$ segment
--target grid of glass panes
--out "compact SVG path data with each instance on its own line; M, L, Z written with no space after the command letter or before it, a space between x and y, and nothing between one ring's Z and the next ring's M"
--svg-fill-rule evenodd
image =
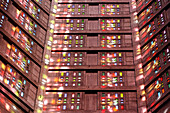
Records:
M29 69L31 65L29 64L31 64L31 60L19 50L14 45L10 45L10 44L6 42L5 45L6 43L5 47L6 45L6 50L5 55L11 59L21 70L27 73L29 73Z
M11 34L14 39L27 51L30 51L28 52L32 54L33 47L34 43L32 39L28 38L28 36L22 31L20 31L22 30L17 27L14 27L13 25L12 29Z
M150 85L149 86L146 90L147 98L147 105L151 107L156 104L156 102L160 100L161 96L162 98L167 91L168 93L168 91L170 87L169 85L168 87L168 81L166 80L169 76L169 72L167 71L157 79Z
M104 66L109 65L107 66L118 65L122 65L123 63L123 56L122 58L123 54L122 52L102 52L100 53L101 61L101 65Z
M147 37L148 39L153 36L156 31L160 28L160 26L164 25L165 21L164 18L164 14L162 13L156 17L153 21L148 24L150 25L148 25L141 30L139 34L140 35L142 40L145 40Z
M68 66L71 65L83 65L85 64L84 60L85 54L85 52L52 52L52 54L53 54L51 59L50 60L50 65L62 65L60 66L64 65L62 66L66 65Z
M100 79L99 77L100 81L100 84L101 88L111 87L124 86L124 74L126 74L120 71L101 71L100 74Z
M121 24L121 20L119 19L102 19L100 20L101 28L103 31L108 30L106 31L115 30L120 30Z
M82 30L80 31L85 30L86 26L85 25L86 21L85 23L86 19L56 19L55 30L67 31L71 31L69 30L74 31L79 31Z
M145 46L144 47L143 49L142 47L142 56L145 61L145 59L149 60L146 58L154 56L157 52L159 48L168 42L167 34L167 30L163 30L162 32L157 35L154 39L153 38L151 42L150 42Z
M28 88L29 88L29 84L28 84L26 79L24 78L11 67L12 66L6 65L0 61L0 66L1 64L0 71L0 81L1 81L11 88L13 89L11 89L14 94L18 96L26 99L27 98L27 94L29 93L26 93Z
M83 57L85 55L81 52L75 52L74 55L74 64L72 65L83 65L83 59L84 61Z
M22 11L19 11L17 8L16 16L15 17L19 22L20 23L21 23L23 27L26 27L24 28L30 32L28 33L35 35L36 37L36 32L38 27L37 23L36 23L30 18Z
M84 15L86 11L86 6L87 8L86 4L59 4L58 7L57 14L73 15Z
M76 47L76 48L80 47L84 47L85 43L85 40L84 42L86 35L54 35L53 38L53 43L52 47L53 49L57 48L55 49L60 48L67 48Z
M0 106L4 108L9 112L12 113L24 113L22 110L9 100L9 98L5 97L1 92L0 94L0 98L1 102L0 100ZM2 111L4 110L2 109L0 109L0 112L2 113L4 113ZM14 112L14 111L15 111L16 112Z
M8 6L10 2L10 0L1 0L0 2L0 6L5 10L9 9L8 8Z
M155 13L159 10L157 9L160 9L162 5L161 0L155 0L155 2L154 2L146 9L139 15L139 26L144 25L146 22L148 20L152 17L154 13Z
M124 110L125 108L125 95L124 93L114 92L103 92L99 94L100 105L100 109L102 109L102 112L108 111L109 112L113 112L121 110Z
M50 80L49 83L47 80L47 86L54 85L54 86L65 87L71 87L75 86L75 87L79 86L83 86L83 78L84 74L83 71L56 71L58 72L49 71L49 72L48 76Z
M27 1L25 0L18 0L28 11L33 17L39 19L40 17L39 18L40 12L40 8L32 2L28 0Z
M101 14L103 15L108 14L106 15L120 14L120 4L101 4Z
M155 74L156 74L161 71L164 66L169 62L170 62L170 58L169 47L161 51L161 53L154 59L148 64L146 64L148 65L144 67L144 73L146 80L147 78L146 77L151 74L152 71L154 75Z
M101 46L103 48L108 48L121 47L121 43L122 45L121 41L122 43L121 36L122 35L102 35L100 36Z
M1 13L0 14L0 29L3 25L4 21L6 17Z
M44 110L46 109L48 105L52 105L51 109L49 106L48 109L50 111L58 111L73 110L80 110L82 105L82 101L83 95L81 92L57 92L51 93L53 92L50 92L46 93L46 99L44 99ZM48 95L53 95L54 98L48 97Z

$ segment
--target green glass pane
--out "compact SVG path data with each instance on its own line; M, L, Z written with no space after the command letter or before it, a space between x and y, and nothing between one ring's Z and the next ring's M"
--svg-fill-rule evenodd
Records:
M80 93L77 93L77 97L80 97Z
M169 74L167 71L166 73L167 77Z
M79 106L77 106L77 109L79 109Z

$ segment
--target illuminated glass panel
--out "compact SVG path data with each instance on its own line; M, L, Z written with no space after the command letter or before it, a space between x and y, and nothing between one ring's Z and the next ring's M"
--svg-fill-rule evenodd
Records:
M2 106L0 107L1 108L0 111L1 113L4 113L4 111L3 108L5 108L5 110L7 110L8 112L10 112L10 113L25 113L18 107L13 103L9 99L9 98L5 97L2 93L0 93L0 99L1 101L0 101L0 106ZM1 107L2 107L2 108ZM14 112L15 111L15 112Z
M169 56L170 58L169 54L170 56L169 49L169 48L165 49L160 52L162 53L160 54L155 58L148 64L146 64L148 65L144 67L144 74L146 78L147 76L146 81L148 80L148 76L149 77L149 80L152 80L153 77L155 75L160 72L165 65L169 62L170 62ZM147 75L153 75L151 76L149 76Z
M54 35L53 38L53 42L52 49L53 47L52 51L53 50L60 48L75 48L73 47L79 48L80 47L81 48L85 46L85 38L88 36L84 35Z
M150 5L147 9L142 12L139 16L139 25L144 25L148 19L149 20L153 15L153 7L151 6ZM142 22L144 23L141 23Z
M28 94L29 93L26 93L29 87L29 82L28 84L27 80L14 70L11 66L7 65L6 65L0 61L0 66L1 64L0 71L0 81L4 83L9 87L12 88L11 90L16 96L21 97L26 99Z
M148 6L148 8L143 11L139 16L139 26L142 25L144 25L146 22L147 20L148 22L149 18L150 20L154 13L157 13L158 9L162 8L162 5L161 0L156 0L152 3L150 3L152 4Z
M104 71L100 72L100 84L101 88L111 87L124 86L124 75L125 73L117 71L110 71L112 72L107 71Z
M101 28L103 31L108 30L106 31L116 30L120 30L121 26L121 20L119 19L102 19L100 20Z
M80 110L82 105L82 103L83 93L79 92L58 92L54 93L50 92L46 94L46 98L44 100L44 111L58 111L73 110ZM49 95L53 95L53 97L51 96ZM46 109L47 107L48 105L48 109Z
M144 39L148 37L152 37L156 30L155 29L156 25L155 27L155 22L153 21L148 24L150 25L148 25L140 31L140 35L141 39Z
M17 27L15 27L13 26L11 34L16 41L27 51L30 51L28 52L32 54L33 47L34 43L33 40L32 40L29 38L28 37L24 32L23 34L23 31Z
M29 58L27 57L22 53L21 54L21 50L20 52L16 47L12 45L11 48L10 52L9 57L21 70L27 73L28 73L28 69L30 65L30 61L31 62Z
M40 8L37 6L32 2L28 0L18 0L28 11L33 17L39 19L40 17L39 18L40 12Z
M122 65L123 63L123 56L122 58L123 54L122 52L102 52L101 54L100 52L101 61L101 65L104 66L109 65L107 66L116 65Z
M0 14L0 29L3 25L4 21L6 18L1 12Z
M147 104L149 107L153 107L156 103L156 102L160 100L161 98L162 97L167 93L170 87L169 86L170 81L169 80L169 71L167 71L157 79L150 85L149 86L146 90L147 98Z
M164 18L164 14L162 13L156 17L153 21L148 24L150 25L148 25L141 30L139 34L140 34L142 40L149 39L151 38L149 37L151 37L155 34L156 30L157 32L159 28L163 25L164 25L165 21Z
M102 111L103 112L107 111L109 112L113 112L121 110L124 110L125 108L125 95L124 93L114 92L103 92L99 94L100 102L100 108Z
M122 42L121 37L121 35L101 35L100 37L101 43L101 47L104 48L108 48L121 47Z
M34 35L35 36L36 36L36 32L38 27L37 23L36 23L30 18L22 11L17 10L16 17L15 17L19 22L19 24L20 22L22 26L28 31L29 31L29 33Z
M52 54L52 57L50 61L50 65L62 65L60 66L68 65L66 66L73 65L84 65L84 62L85 52L52 52L53 56Z
M17 96L25 98L27 97L27 92L26 94L28 87L27 82L28 81L19 74L12 68L8 65L7 64L6 71L4 77L4 83L6 84L12 88L14 89L12 90Z
M87 5L85 4L58 4L57 10L57 14L64 15L84 15L86 13L86 9Z
M122 10L122 6L124 5L118 4L101 4L101 14L103 15L107 14L105 15L110 15L121 14L122 13L121 10ZM125 9L123 12L126 12Z
M49 72L48 76L50 81L48 83L47 81L47 86L52 86L50 85L54 86L65 87L69 86L67 87L71 87L75 86L73 87L83 86L83 84L84 72L82 71L56 71L58 72L49 71Z
M10 0L1 0L0 2L0 6L5 10L7 10L10 2Z
M142 53L144 61L146 58L147 60L147 62L150 58L151 57L155 56L155 55L160 47L167 43L168 41L167 34L167 30L165 30L160 33L153 39L145 46L144 47L143 49L142 47Z
M32 61L24 54L17 48L13 45L11 45L5 41L4 40L4 45L2 46L4 49L4 51L2 51L4 55L5 55L11 60L24 72L29 74L32 73L33 69L34 68L30 68L35 66L37 68L36 70L37 72L35 76L38 75L38 74L40 70L40 68Z
M55 30L58 31L58 30L61 31L59 30L64 31L82 31L86 29L86 19L56 19Z

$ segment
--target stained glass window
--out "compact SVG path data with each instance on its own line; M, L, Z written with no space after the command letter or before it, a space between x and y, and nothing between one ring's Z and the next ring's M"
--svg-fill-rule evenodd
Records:
M83 86L84 82L83 84L84 76L84 72L82 71L60 71L56 72L49 72L49 76L50 82L47 83L47 86L53 84L54 86L65 87L71 87L75 86L73 87Z
M125 99L124 101L125 95L124 93L109 92L103 92L101 93L100 94L100 109L104 112L106 111L113 112L121 110L124 110L125 108L124 103L125 105Z
M72 65L84 65L83 59L84 61L85 53L83 52L54 52L54 56L53 54L54 58L53 56L50 61L51 61L50 64L51 65L55 65L53 64L58 65L64 65L62 66L67 65L67 66ZM54 57L57 55L59 57Z
M24 0L18 0L29 12L34 18L39 19L40 17L40 11L41 11L39 7L34 4L33 2Z
M169 58L169 48L162 50L161 53L148 64L146 64L148 65L144 67L144 73L146 80L147 82L147 80L151 80L152 79L154 75L158 74L166 64L170 61Z
M17 10L17 13L15 18L20 22L18 23L21 23L22 27L23 25L28 32L29 30L29 33L35 35L36 37L36 33L38 26L32 19L27 16L24 12Z
M82 101L83 93L79 92L58 92L56 93L49 93L47 94L45 99L44 100L44 109L45 109L47 105L51 105L55 106L55 108L53 107L48 109L48 110L53 111L53 110L58 111L73 110L80 110L82 105ZM50 98L52 97L48 95L53 95L56 97L54 98Z
M164 73L150 85L148 87L146 90L148 102L147 100L148 107L149 106L151 107L156 104L156 102L160 100L161 98L162 97L167 93L169 88L170 88L169 85L169 81L170 83L169 78L169 71L167 71Z
M148 61L150 58L151 57L155 56L157 52L160 47L167 43L168 39L167 38L167 32L168 31L164 30L160 33L153 39L145 46L142 48L142 53L144 62L146 59Z
M101 47L104 48L110 48L117 47L121 47L122 42L121 44L122 40L121 39L121 35L101 35L100 37L101 43Z
M0 2L0 6L5 10L7 10L10 2L10 0L1 0Z
M27 97L27 92L26 94L28 87L29 89L29 84L25 78L20 75L17 71L10 66L8 65L6 65L0 61L0 81L1 81L6 84L9 88L12 88L12 91L16 96L21 97L26 99Z
M113 30L120 30L121 24L120 20L121 21L120 19L101 19L101 23L100 21L101 25L101 28L103 31L108 30L108 31Z
M103 71L101 72L100 73L100 84L101 88L111 87L124 86L124 74L126 73L124 73L120 71L121 72L117 71L110 71L112 72L107 71Z
M103 52L100 54L101 58L101 65L104 66L109 65L107 66L116 65L122 65L123 62L122 55L124 53L120 52Z

